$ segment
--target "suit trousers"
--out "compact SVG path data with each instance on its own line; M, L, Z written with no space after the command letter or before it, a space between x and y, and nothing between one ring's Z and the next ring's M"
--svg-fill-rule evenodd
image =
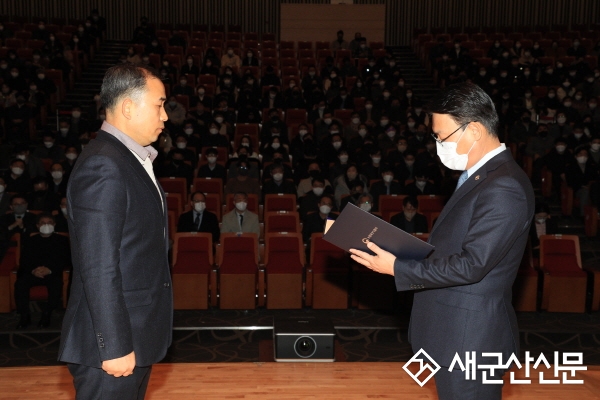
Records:
M484 384L482 381L482 371L477 371L476 380L467 380L465 372L455 368L452 372L449 372L447 367L442 367L434 376L439 400L500 400L502 397L502 392L503 384ZM505 371L496 370L494 376L487 378L493 380L502 379Z
M132 375L125 377L115 377L108 374L100 368L96 368L77 364L68 364L68 368L73 378L76 394L76 400L143 400L145 395L148 384L152 366L144 367L135 367Z
M45 311L50 312L59 307L62 294L63 282L61 273L60 276L49 275L44 278L39 278L31 274L24 274L18 277L15 283L15 301L17 310L22 316L30 313L29 309L30 289L36 286L46 286L48 291L48 299Z

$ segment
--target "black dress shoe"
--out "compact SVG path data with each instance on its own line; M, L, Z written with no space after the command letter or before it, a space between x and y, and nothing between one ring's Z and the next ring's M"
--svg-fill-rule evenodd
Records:
M38 324L38 327L41 328L45 328L49 327L50 324L51 314L50 312L44 312L43 311L42 316Z
M17 326L16 325L16 329L24 329L28 327L31 321L31 318L29 314L28 314L21 315L20 320Z

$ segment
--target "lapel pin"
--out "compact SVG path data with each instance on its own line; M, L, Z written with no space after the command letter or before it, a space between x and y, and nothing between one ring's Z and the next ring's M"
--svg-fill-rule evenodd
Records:
M478 175L473 179L478 180L479 180L480 176Z

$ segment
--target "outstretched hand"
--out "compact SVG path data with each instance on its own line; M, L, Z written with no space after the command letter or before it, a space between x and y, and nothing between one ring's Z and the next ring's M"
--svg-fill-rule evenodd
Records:
M367 247L376 254L374 256L362 251L354 249L350 249L351 257L352 259L366 267L376 272L394 276L394 264L396 257L392 254L380 248L372 242L368 242Z

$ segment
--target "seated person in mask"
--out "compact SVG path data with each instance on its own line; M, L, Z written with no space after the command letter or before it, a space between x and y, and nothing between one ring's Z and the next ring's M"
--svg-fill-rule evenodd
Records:
M227 233L231 232L254 233L258 236L260 233L260 228L258 215L248 210L247 209L247 194L244 192L238 192L234 194L233 200L235 208L222 217L221 233Z
M272 165L272 169L271 167L270 172L271 179L267 180L263 185L262 189L263 197L264 202L264 196L268 194L292 194L296 195L296 188L293 182L284 179L284 169L282 164L278 163Z
M391 224L408 233L428 233L428 222L426 218L423 214L417 213L418 205L418 201L416 197L408 196L403 199L403 211L393 216L390 221Z
M434 184L431 183L425 171L421 170L417 170L414 175L415 175L415 181L405 186L405 190L406 194L415 197L419 195L437 195L437 190Z
M26 166L24 161L20 159L13 159L10 163L10 169L5 173L4 180L6 184L6 191L14 193L28 193L32 191L32 183L29 174L26 170Z
M352 164L348 166L345 174L341 175L335 179L334 185L335 191L335 198L336 202L340 205L339 209L341 210L344 208L341 206L342 198L343 196L351 194L351 188L355 186L360 182L362 187L365 192L368 186L366 177L359 175L358 167ZM355 198L353 202L356 200Z
M364 211L371 213L373 212L373 197L368 193L362 193L358 198L355 203L355 205Z
M206 157L207 163L199 167L197 177L202 178L218 178L222 180L223 184L226 184L227 176L227 172L224 166L217 163L218 150L215 148L209 148L206 152Z
M237 171L238 171L237 176L228 179L227 184L224 191L226 196L228 194L234 194L240 192L255 194L260 197L260 187L258 179L253 178L249 177L249 167L247 161L239 161Z
M532 254L534 258L539 258L540 242L539 237L543 235L550 235L559 233L557 219L551 217L549 208L547 204L539 202L536 205L533 223L531 224L529 236L532 250Z
M29 238L23 245L20 267L17 272L17 279L15 283L15 300L20 317L17 329L27 328L31 320L29 309L29 293L31 288L35 286L46 286L48 291L48 300L38 326L44 329L50 325L52 311L60 306L63 286L63 270L71 265L69 240L67 237L54 233L55 222L54 217L48 214L43 214L38 218L37 227L40 233Z
M33 186L34 190L30 196L30 199L28 203L31 210L42 211L49 213L56 209L59 203L59 197L54 193L48 189L48 183L46 179L47 178L39 177L33 180Z
M170 154L170 161L165 165L157 169L156 177L177 177L186 178L188 185L192 185L193 175L193 169L190 165L185 162L185 156L183 152L179 149L173 149Z
M66 191L68 180L62 164L58 163L54 163L51 167L51 180L49 186L49 190L53 193L60 196L66 194Z
M342 197L341 200L339 210L342 211L348 203L356 204L361 195L365 192L365 187L364 183L360 181L357 181L351 184L350 190L350 194Z
M218 220L215 214L207 210L206 209L206 196L201 192L194 192L190 198L190 202L191 210L180 215L179 218L177 228L177 232L203 232L212 234L213 244L218 243L220 233Z
M330 185L326 186L325 181L321 176L317 176L312 179L312 190L307 193L303 196L299 198L299 213L302 220L311 212L317 212L319 209L319 203L322 197L325 195L331 196L334 193Z
M313 190L313 179L319 178L323 180L327 189L333 193L333 190L329 181L325 177L323 173L319 162L313 160L309 162L306 168L306 174L302 176L299 182L297 189L297 194L299 198L309 193ZM296 172L299 172L299 168L297 168Z
M318 212L314 212L307 215L304 219L302 233L304 242L307 246L307 251L310 255L310 240L312 233L324 232L325 224L327 219L335 220L337 218L337 214L331 214L333 207L333 199L328 195L323 195L318 204Z
M372 184L368 192L373 196L373 207L374 211L378 211L379 197L381 195L398 195L402 193L403 189L403 184L398 182L399 181L394 180L394 175L393 168L388 163L381 168L381 177L382 179Z
M27 211L28 207L27 199L23 195L17 194L11 198L10 205L12 213L5 214L0 217L0 259L3 257L9 244L15 234L20 234L22 243L28 239L30 233L37 232L36 221L36 215Z

